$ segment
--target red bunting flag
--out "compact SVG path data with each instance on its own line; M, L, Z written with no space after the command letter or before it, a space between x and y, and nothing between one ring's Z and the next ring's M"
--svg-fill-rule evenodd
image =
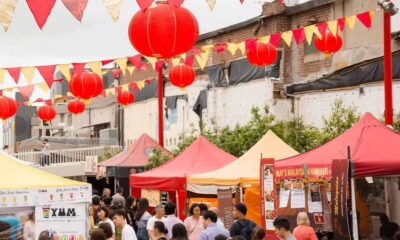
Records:
M226 51L227 47L227 44L225 43L217 43L215 46L214 51L218 53L220 53Z
M194 61L195 57L194 55L189 55L185 58L184 62L186 65L193 66Z
M372 23L371 16L369 11L365 11L367 12L360 13L356 15L357 17L363 25L369 29L371 28Z
M199 56L200 56L201 52L201 50L197 47L193 48L192 47L191 53L192 51L192 54Z
M129 60L132 64L133 65L138 69L140 69L142 65L142 59L141 55L134 55L136 56L128 57Z
M250 38L245 41L245 45L247 50L251 50L255 48L257 43L257 38Z
M101 61L103 66L114 61L115 60L108 59L110 60L103 60Z
M343 32L345 25L345 17L341 17L343 18L339 18L337 22L338 26L341 32L342 30Z
M136 91L140 91L140 89L138 87L136 82L132 82L134 83L130 83L129 86L132 90Z
M106 97L106 92L104 88L100 94L101 96Z
M40 29L42 29L55 4L56 0L26 0L29 7Z
M62 0L63 4L78 21L81 21L83 17L83 14L87 5L88 0Z
M185 0L168 0L169 3L174 5L177 6L181 6L184 1Z
M18 89L21 94L24 98L24 99L28 101L30 98L32 94L35 87L35 85L28 85L26 86L18 87Z
M146 9L151 6L151 4L155 1L153 0L137 0L137 2L139 6L142 10Z
M49 100L44 100L44 103L47 105L52 105L52 99L47 99Z
M296 44L298 44L302 42L304 42L305 38L304 28L300 28L292 30L294 39L295 39Z
M151 79L147 79L146 81L145 79L145 83L148 85L150 85L152 80Z
M56 65L50 65L48 66L38 66L37 68L39 72L40 73L47 84L49 88L51 88L53 84L54 80L54 74L56 67Z
M75 74L78 74L83 72L84 71L85 63L72 63L73 67L74 70L73 70Z
M324 22L316 24L316 26L318 29L320 33L320 34L324 36L326 33L327 26L327 22Z
M122 70L120 69L113 69L112 71L114 79L118 78L122 72Z
M272 35L271 34L270 41L269 43L276 47L278 47L280 43L281 37L281 33L276 33Z
M240 3L243 4L244 0L240 0Z
M7 68L7 70L10 75L14 80L17 85L18 83L21 70L21 68L20 67L16 67L14 68Z

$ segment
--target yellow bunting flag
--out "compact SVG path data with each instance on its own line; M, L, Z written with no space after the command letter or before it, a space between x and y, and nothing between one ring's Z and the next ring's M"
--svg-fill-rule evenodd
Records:
M87 63L88 67L95 73L99 75L101 78L102 76L102 65L100 61L96 61L98 62L91 62Z
M293 32L291 30L289 31L284 32L281 34L281 38L284 40L288 47L292 46L291 45L292 40L293 36Z
M42 82L38 84L35 85L38 87L46 93L48 93L50 89L49 88L47 83L46 82Z
M127 66L127 71L132 75L135 69L135 66Z
M137 82L137 86L141 91L145 86L145 81L141 81Z
M313 35L316 28L316 26L314 25L310 25L305 27L304 28L305 35L308 45L311 45L312 43Z
M102 0L102 2L105 7L112 18L112 19L114 22L118 21L120 13L120 10L123 3L123 0Z
M235 55L236 52L239 48L239 44L235 43L227 43L227 50L232 54L230 55Z
M209 51L213 49L214 47L214 45L212 44L208 44L210 45L205 45L200 48L204 51Z
M128 91L129 89L129 85L128 84L125 84L121 85L122 92L123 91Z
M207 64L209 54L209 50L206 51L201 53L199 57L199 55L195 55L195 58L198 64L203 71L204 69Z
M264 43L269 43L270 39L270 35L266 35L268 36L262 36L258 38L259 42Z
M107 88L109 89L105 89L106 96L108 97L110 94L115 95L115 88Z
M238 47L242 53L242 55L246 54L246 44L244 40L243 42L242 42L238 44Z
M2 85L4 83L4 79L5 69L1 68L0 69L0 85Z
M318 28L316 27L315 26L314 33L320 40L322 37L322 36Z
M178 58L172 58L171 63L172 61L172 66L176 66L176 65L180 64L181 59L179 58L181 57L176 57Z
M351 28L349 29L354 29L356 22L356 15L352 15L354 16L346 16L345 21L345 23Z
M145 55L145 57L149 63L150 63L153 68L154 70L155 68L155 64L156 66L157 59L152 57L146 57Z
M334 36L336 37L337 33L338 21L336 20L332 20L334 21L328 21L327 24L328 28L333 35Z
M375 15L375 11L374 10L370 10L369 15L370 13L371 22L372 22Z
M216 3L216 0L206 0L207 4L211 11L213 11Z
M70 73L70 64L61 64L57 65L57 66L60 71L64 76L67 80L68 81L70 81L71 78Z
M30 84L32 83L33 75L34 77L35 67L23 67L21 70L26 79L29 85Z
M181 58L184 62L186 59L187 54L185 53L184 53L180 55Z
M15 10L17 2L17 0L1 0L0 3L0 22L2 23L4 31L7 32L10 24L12 20Z
M127 58L125 57L126 58L121 58L115 59L116 64L117 63L121 70L124 75L125 75L127 66Z

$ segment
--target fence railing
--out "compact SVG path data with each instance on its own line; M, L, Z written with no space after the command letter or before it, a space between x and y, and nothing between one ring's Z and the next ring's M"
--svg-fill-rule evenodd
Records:
M48 139L50 143L55 143L72 145L81 146L101 146L114 145L118 145L118 140L116 139L111 139L107 140L96 138L82 138L62 137L49 137L43 136L40 138L41 140Z
M96 156L101 157L106 155L110 156L114 156L120 152L120 146L100 146L96 147L80 148L72 149L54 150L48 151L48 154L46 158L42 152L24 152L12 154L17 158L23 161L27 162L36 166L51 165L77 164L83 164L86 160L86 156Z

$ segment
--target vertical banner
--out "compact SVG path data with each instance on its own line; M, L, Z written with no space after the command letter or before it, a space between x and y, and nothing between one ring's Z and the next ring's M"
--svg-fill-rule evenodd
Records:
M331 203L332 211L331 209L332 221L333 227L334 239L341 240L351 240L350 229L348 214L347 203L349 188L348 190L349 160L333 160L332 165L332 170L331 193Z
M218 206L221 216L226 228L229 229L233 223L234 221L232 211L232 190L230 189L217 189Z
M275 176L274 165L274 159L261 159L260 170L260 175L261 197L262 221L263 226L267 231L267 238L272 239L276 238L273 223L274 220L277 216L277 200Z

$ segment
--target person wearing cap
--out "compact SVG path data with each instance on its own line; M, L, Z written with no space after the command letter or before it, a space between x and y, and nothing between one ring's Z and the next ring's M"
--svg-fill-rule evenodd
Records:
M256 227L256 224L252 221L248 219L246 219L247 209L246 205L242 203L237 203L233 208L233 216L236 221L235 222L231 227L230 230L230 236L232 237L237 236L241 236L248 240L251 240L251 235L254 227Z

